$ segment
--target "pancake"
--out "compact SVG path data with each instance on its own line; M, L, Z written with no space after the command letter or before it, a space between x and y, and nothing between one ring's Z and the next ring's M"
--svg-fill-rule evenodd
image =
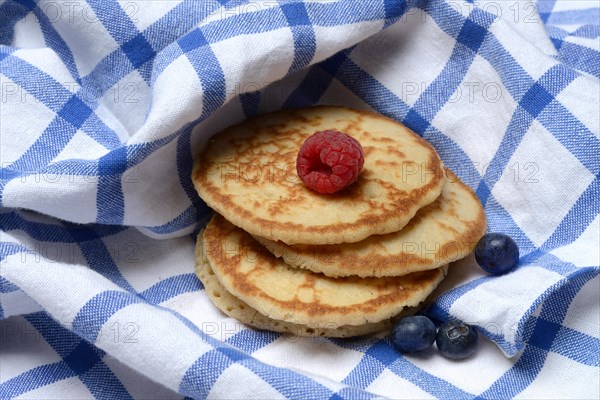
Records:
M332 278L303 269L293 268L271 254L248 233L226 221L221 215L215 215L205 229L202 240L204 245L203 252L221 285L230 293L266 317L296 324L326 326L363 325L367 323L377 323L393 317L401 312L404 308L417 306L430 294L445 276L446 267L397 277L375 278L348 277L344 278Z
M419 271L434 269L467 256L473 252L475 246L486 230L486 217L480 201L469 187L459 180L453 172L446 168L447 181L439 198L433 203L419 210L414 218L400 231L384 235L371 236L357 243L318 246L302 245L291 246L279 241L272 241L259 237L255 238L275 255L282 258L287 264L335 277L355 275L365 277L397 276Z
M359 241L371 235L394 232L406 225L419 209L433 202L440 195L444 181L444 174L441 161L436 152L428 143L403 125L377 114L330 106L321 106L295 110L284 110L255 117L225 130L211 138L197 156L192 177L197 192L207 204L235 225L254 235L291 244L329 244ZM337 128L360 141L365 153L364 167L356 183L336 194L319 194L307 188L297 175L295 162L299 149L306 138L315 132Z
M317 324L307 325L295 324L270 318L261 314L255 309L251 307L225 290L216 277L207 261L197 258L196 269L196 274L203 284L206 293L216 307L220 309L223 313L251 327L262 330L293 334L299 336L320 336L341 338L359 336L391 329L396 319L416 312L417 308L408 308L404 310L395 318L375 323L368 323L356 326L347 325L343 326L336 326L332 324L320 326Z

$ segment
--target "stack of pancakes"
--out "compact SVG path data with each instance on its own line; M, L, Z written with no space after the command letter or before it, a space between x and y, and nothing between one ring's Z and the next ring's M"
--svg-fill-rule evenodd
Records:
M197 274L214 304L226 314L256 328L300 335L342 337L361 335L390 328L399 316L414 312L446 275L447 264L470 254L486 229L484 210L473 192L443 165L436 151L424 140L401 124L377 114L329 105L296 110L285 110L249 119L212 137L198 155L193 174L194 185L199 194L216 212L198 239L196 248ZM319 194L306 187L296 174L295 161L301 145L312 133L334 128L356 138L364 148L365 162L358 181L343 191L333 194Z

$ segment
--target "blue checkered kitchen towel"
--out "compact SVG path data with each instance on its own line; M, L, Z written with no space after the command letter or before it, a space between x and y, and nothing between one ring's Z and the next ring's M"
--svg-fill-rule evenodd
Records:
M545 398L599 399L600 393L599 239L600 103L600 34L598 1L403 1L397 0L225 1L0 0L0 269L0 398L44 399L95 398L117 399L216 398ZM209 212L189 181L195 147L212 134L253 114L308 105L337 104L376 111L403 122L433 144L446 164L475 189L485 207L490 231L507 232L521 248L520 268L504 277L487 277L470 258L457 263L428 314L440 320L458 318L477 326L483 337L475 357L458 363L445 360L435 349L407 357L396 353L385 335L343 340L301 338L251 330L215 310L193 273L193 239Z

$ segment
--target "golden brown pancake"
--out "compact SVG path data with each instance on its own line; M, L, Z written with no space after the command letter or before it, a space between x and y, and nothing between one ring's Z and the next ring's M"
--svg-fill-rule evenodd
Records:
M316 324L306 325L296 324L270 318L261 314L255 309L251 307L225 290L216 277L208 262L198 257L196 261L196 274L203 284L207 295L216 307L220 309L223 313L249 326L262 330L293 334L299 336L351 337L358 336L391 329L396 319L416 312L417 307L404 309L399 315L394 318L375 323L370 323L354 326L350 325L338 326L331 324L322 325ZM197 247L201 249L201 242Z
M248 233L226 221L221 215L215 215L203 233L203 253L210 264L216 277L225 290L263 315L272 319L310 326L355 326L384 321L397 315L405 308L417 306L430 294L445 276L446 267L414 273L398 277L374 278L347 277L343 278L332 278L303 269L293 268L271 254Z
M400 123L374 113L331 106L322 106L295 110L284 110L256 117L229 128L211 138L197 156L193 174L194 187L205 202L235 225L254 235L286 243L325 244L356 242L375 234L384 234L397 231L407 224L419 209L431 203L440 195L445 180L442 164L435 150L424 140ZM337 128L360 141L365 153L364 168L356 183L336 194L319 194L306 187L297 175L295 163L299 148L307 137L315 132Z
M273 241L258 237L255 238L275 255L282 258L287 264L335 277L355 275L363 277L372 276L397 276L424 270L433 269L465 257L471 253L486 229L486 219L482 205L472 190L447 168L447 182L439 198L433 203L419 210L414 218L400 231L384 235L374 235L356 243L347 243L331 245L288 245L280 241Z

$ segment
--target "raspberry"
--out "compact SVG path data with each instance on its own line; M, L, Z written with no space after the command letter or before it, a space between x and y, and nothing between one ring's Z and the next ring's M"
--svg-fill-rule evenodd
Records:
M335 130L318 131L305 140L299 151L296 162L297 174L309 188L320 193L334 193L347 187L357 180L364 163L364 152L359 142L345 133Z

